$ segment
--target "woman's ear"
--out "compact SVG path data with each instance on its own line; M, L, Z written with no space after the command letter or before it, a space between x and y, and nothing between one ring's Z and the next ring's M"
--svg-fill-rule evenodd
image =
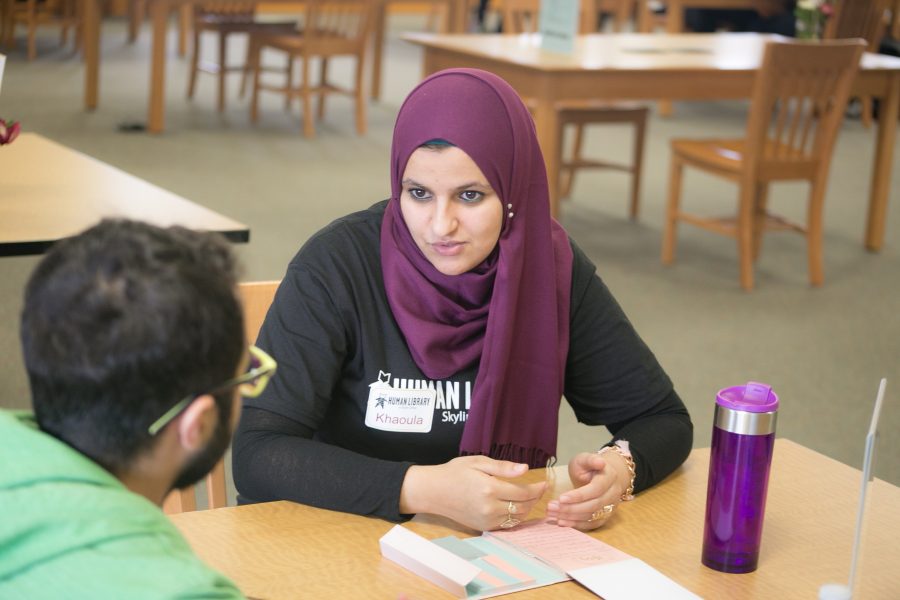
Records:
M218 407L212 395L206 394L194 399L183 412L179 418L177 428L179 440L184 450L192 452L203 448L214 433L218 418Z

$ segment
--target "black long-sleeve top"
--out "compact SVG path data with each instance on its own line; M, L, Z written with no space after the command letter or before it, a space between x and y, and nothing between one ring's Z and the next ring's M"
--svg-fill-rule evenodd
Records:
M241 501L291 500L319 507L400 521L399 496L406 470L413 464L439 464L456 457L477 370L477 363L443 381L431 381L416 367L388 305L381 274L379 236L384 203L338 220L309 240L291 262L256 343L275 358L279 366L275 377L261 397L247 400L233 448L233 473ZM692 425L686 409L665 373L597 274L594 266L573 242L574 257L570 317L570 343L565 376L565 396L581 423L606 426L615 439L628 440L637 466L636 492L649 487L665 477L686 459L692 445ZM372 415L386 388L422 389L432 394L434 409L427 412L431 423L409 427L376 422ZM597 447L612 441L599 435Z

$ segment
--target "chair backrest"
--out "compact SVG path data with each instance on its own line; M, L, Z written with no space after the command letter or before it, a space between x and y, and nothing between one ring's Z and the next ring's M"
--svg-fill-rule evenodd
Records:
M361 56L365 49L372 24L374 3L370 0L307 0L302 23L302 27L305 51L310 54L321 55L355 53Z
M856 74L865 45L862 39L813 43L795 42L773 42L766 45L761 68L755 80L747 132L745 168L754 174L761 161L788 163L806 162L813 171L828 167L834 142L843 117L852 81Z
M868 44L870 49L876 48L884 26L884 16L890 0L841 0L835 5L834 13L826 25L824 36L827 39L863 38Z
M280 281L240 282L239 289L244 312L244 325L246 340L250 343L254 343L274 296ZM220 460L203 481L206 491L208 508L219 508L227 505L227 492L224 462ZM192 487L184 490L176 490L169 494L163 504L163 511L168 514L197 510L196 489Z
M539 16L541 5L541 0L504 0L502 13L503 32L508 34L535 33L539 27ZM618 15L620 0L581 0L579 20L579 33L590 33L597 30L597 17L599 9L610 10L615 9Z
M616 32L620 32L624 30L626 24L634 18L636 18L636 0L595 0L596 5L596 9L602 13L610 14L612 18L612 29ZM587 34L597 28L595 23L590 31L582 31Z

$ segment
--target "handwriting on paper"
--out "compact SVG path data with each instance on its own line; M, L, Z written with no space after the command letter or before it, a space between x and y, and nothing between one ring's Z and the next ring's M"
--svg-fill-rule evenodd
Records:
M576 569L621 561L631 558L629 555L578 530L536 520L527 522L511 530L489 532L488 534L515 546L524 551L549 563L566 572Z

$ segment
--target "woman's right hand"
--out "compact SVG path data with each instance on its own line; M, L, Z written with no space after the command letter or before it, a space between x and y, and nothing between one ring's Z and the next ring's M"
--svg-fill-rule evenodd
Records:
M497 460L484 456L463 456L440 465L428 466L413 465L407 472L400 493L400 512L405 514L420 513L438 514L452 519L468 527L481 531L497 529L509 516L510 501L514 510L513 515L516 519L523 520L548 487L545 481L528 484L503 481L524 475L529 467L525 464Z

